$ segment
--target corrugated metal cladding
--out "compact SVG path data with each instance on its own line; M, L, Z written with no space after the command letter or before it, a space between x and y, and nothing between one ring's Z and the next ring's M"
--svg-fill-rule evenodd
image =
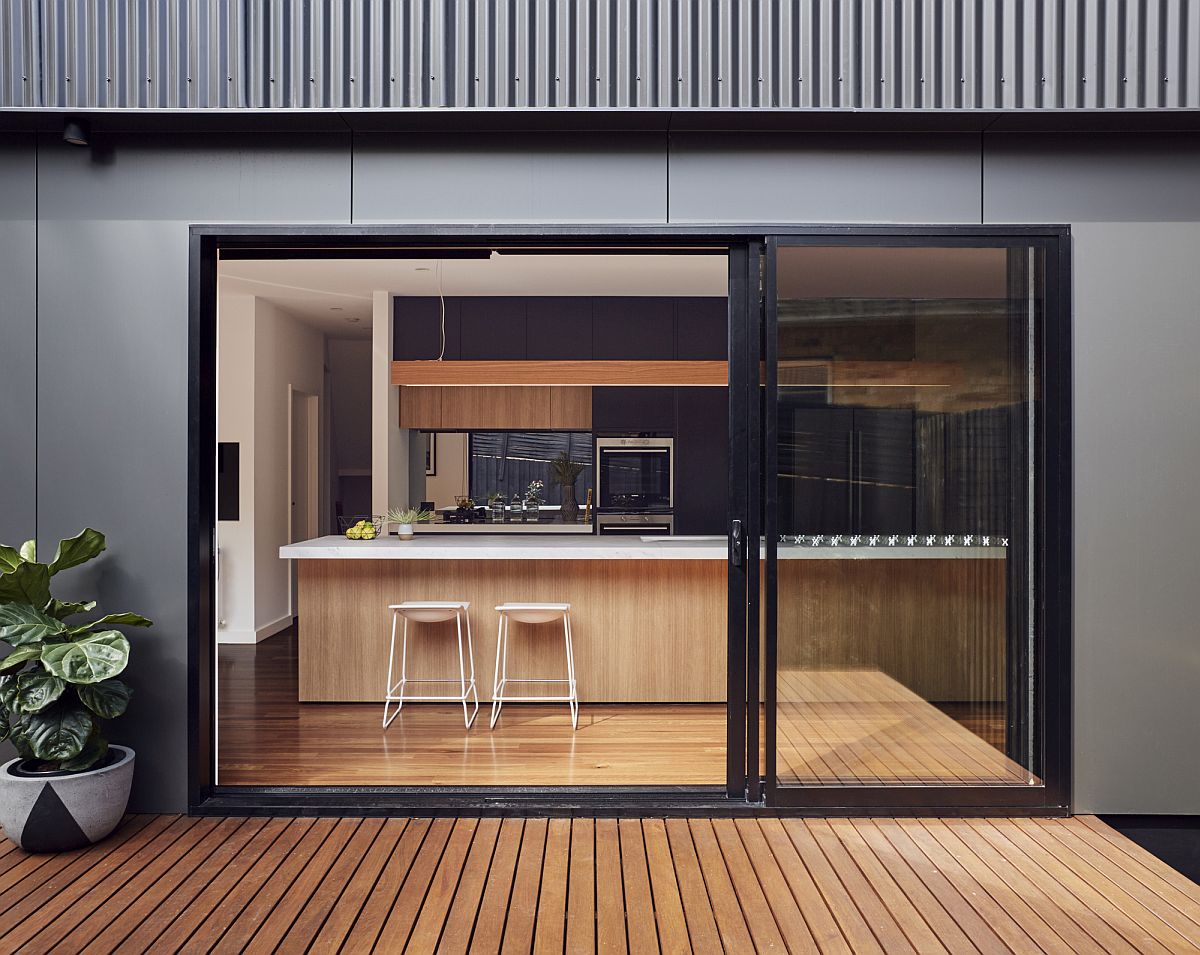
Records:
M1200 0L211 0L0 0L0 107L64 108L605 108L709 109L724 108L1028 110L1074 108L1152 109L1200 106Z

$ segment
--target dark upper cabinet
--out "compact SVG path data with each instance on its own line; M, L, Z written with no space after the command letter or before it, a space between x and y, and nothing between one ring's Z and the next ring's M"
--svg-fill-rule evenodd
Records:
M592 300L593 321L592 332L593 358L600 360L672 360L675 356L675 300L671 298L629 297L599 297Z
M914 532L914 420L912 410L829 407L783 406L779 410L779 531L788 534L906 534Z
M847 408L794 406L784 400L778 412L779 533L788 534L846 534L854 531L853 497L851 491L854 410Z
M675 414L674 389L667 387L618 387L598 386L592 388L592 430L597 433L631 433L654 432L672 434L675 428Z
M526 360L526 297L503 297L479 296L459 298L460 320L460 360Z
M727 344L728 300L723 297L687 297L676 299L676 358L680 360L725 360L727 356Z
M526 298L526 357L530 360L588 360L592 358L592 299L588 297L535 296Z
M437 297L421 297L395 296L393 302L393 360L434 360L440 356L442 344L442 317L440 301ZM447 298L445 302L445 325L446 339L445 360L456 360L460 358L459 345L459 299Z
M857 408L854 413L854 439L856 443L854 461L854 476L855 510L858 518L855 532L867 534L902 534L915 532L914 517L914 414L912 410Z
M676 406L674 502L675 533L683 535L721 535L728 531L728 392L726 388L682 387L674 389Z

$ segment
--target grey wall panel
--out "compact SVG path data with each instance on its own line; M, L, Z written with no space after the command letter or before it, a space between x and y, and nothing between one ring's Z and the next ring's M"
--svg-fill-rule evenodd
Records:
M188 223L208 221L347 221L349 209L348 136L309 140L305 149L292 137L259 136L166 141L160 136L122 139L97 154L63 145L50 135L41 140L38 196L41 210L39 294L40 539L43 547L89 523L110 534L110 553L64 582L72 594L97 596L106 610L137 610L157 621L154 630L135 636L130 678L136 692L129 717L115 726L116 736L137 748L139 763L132 806L140 810L180 810L185 804L186 766L187 507Z
M0 8L0 106L36 107L207 108L694 108L886 110L1110 108L1119 109L1197 107L1200 103L1200 0L1076 0L1012 2L973 0L912 0L870 3L841 0L520 0L139 0L8 0Z
M1200 722L1200 644L1195 601L1200 514L1196 501L1196 476L1200 471L1200 376L1195 371L1200 348L1200 271L1197 267L1200 224L1091 223L1075 226L1075 801L1079 812L1200 814L1200 762L1197 758L1196 729Z
M959 223L980 221L979 136L971 134L735 134L678 133L671 135L670 216L672 222L918 222Z
M520 134L423 134L419 136L380 133L355 135L354 202L355 222L664 222L666 217L666 138L659 134L621 133Z
M36 286L36 162L34 136L25 134L0 136L0 458L3 462L0 498L0 542L16 545L36 535L36 347L37 335Z
M36 355L37 333L36 289L36 140L31 134L0 135L0 460L3 468L0 484L0 541L14 546L36 536ZM10 743L0 744L0 762L15 755Z
M1073 231L1074 321L1075 806L1080 812L1200 813L1200 764L1195 757L1194 727L1200 723L1200 665L1195 618L1195 541L1200 533L1194 476L1200 468L1200 432L1195 423L1200 391L1194 356L1200 353L1200 271L1195 267L1200 240L1200 141L1192 135L1034 137L990 133L986 136L985 201L988 222L1070 222Z
M1200 135L1182 133L1028 135L1006 133L985 133L985 213L988 222L1198 221L1200 215Z

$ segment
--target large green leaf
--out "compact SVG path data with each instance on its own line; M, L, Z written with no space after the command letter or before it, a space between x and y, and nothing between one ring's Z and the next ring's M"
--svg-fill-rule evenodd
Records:
M19 733L37 759L56 761L73 759L81 753L93 729L93 720L89 713L81 706L57 701L41 713L23 715L20 720Z
M14 707L16 691L16 677L9 675L0 675L0 709L7 710L12 710Z
M26 603L0 603L0 639L15 647L44 641L56 634L64 632L67 628L59 621L47 615L36 608Z
M82 626L71 628L68 632L72 634L82 633L107 624L114 624L141 627L148 627L153 626L152 621L141 615L130 612L110 614Z
M31 539L24 542L21 546L19 552L21 559L27 562L36 562L36 540Z
M83 602L61 601L53 598L46 609L48 615L60 620L78 613L92 611L98 603L94 600Z
M111 679L95 684L76 686L76 692L81 702L95 715L104 719L112 719L120 716L125 712L133 691L121 680Z
M99 733L94 726L93 731L78 756L61 762L58 769L69 772L83 772L93 767L108 752L108 743Z
M50 672L73 684L93 684L118 675L124 670L128 662L129 642L119 631L108 630L85 636L76 641L45 645L41 655L42 662Z
M10 546L0 544L0 574L4 574L9 573L24 562L19 552Z
M49 573L53 575L83 563L99 555L107 547L104 535L91 528L86 528L74 537L62 540L58 546L55 556L49 567Z
M32 644L15 649L0 661L0 673L12 673L19 669L30 660L40 658L42 648L41 644Z
M36 670L20 674L17 682L16 709L27 714L40 713L60 698L67 684L58 677L40 670Z
M0 710L0 742L7 740L11 734L11 724L7 713Z
M44 609L50 601L49 582L50 573L46 565L24 562L10 572L0 575L0 602L8 601L28 604L40 610Z

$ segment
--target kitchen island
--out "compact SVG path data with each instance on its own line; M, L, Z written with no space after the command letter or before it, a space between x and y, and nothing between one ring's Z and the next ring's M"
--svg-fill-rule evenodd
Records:
M727 552L724 538L418 534L411 542L387 537L368 542L326 537L281 547L280 557L298 560L299 694L301 702L379 702L386 679L391 618L386 606L408 600L469 600L480 700L490 700L496 641L496 604L521 601L571 602L578 689L581 702L717 702L726 700L727 610ZM804 666L836 659L843 666L878 667L928 700L1003 699L1002 661L1005 643L1005 548L997 546L867 546L828 542L779 546L780 666ZM557 679L564 675L561 631L554 626L513 627L509 671ZM450 625L421 625L410 632L409 678L457 675L457 655ZM995 661L993 684L979 686L980 657Z

